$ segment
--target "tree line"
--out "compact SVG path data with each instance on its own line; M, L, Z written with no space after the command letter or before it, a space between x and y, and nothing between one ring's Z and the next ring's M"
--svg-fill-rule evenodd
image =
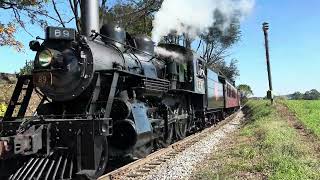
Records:
M313 89L309 91L304 92L306 93L296 92L294 93L289 96L289 99L296 100L320 100L320 92L319 92L315 89Z

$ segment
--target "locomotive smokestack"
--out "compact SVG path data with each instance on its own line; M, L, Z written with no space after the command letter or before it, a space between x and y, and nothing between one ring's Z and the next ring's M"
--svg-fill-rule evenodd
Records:
M98 0L82 0L81 3L81 11L82 29L82 34L86 36L90 36L91 35L91 31L94 30L97 32L99 32L99 5Z

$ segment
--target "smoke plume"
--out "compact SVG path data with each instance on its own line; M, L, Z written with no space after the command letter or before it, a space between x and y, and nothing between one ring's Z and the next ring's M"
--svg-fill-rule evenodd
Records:
M155 48L155 53L159 56L161 56L165 58L176 59L174 60L182 61L184 60L184 56L181 54L177 52L167 50L167 49L157 46Z
M223 25L221 27L223 31L231 22L232 18L236 17L241 20L249 14L254 6L254 0L164 0L162 4L161 9L155 14L155 18L153 22L153 26L152 37L154 42L158 43L162 37L167 35L173 32L178 35L187 34L191 38L195 38L200 34L207 31L209 27L213 25L217 20L214 16L214 12L218 11L222 14L225 20Z

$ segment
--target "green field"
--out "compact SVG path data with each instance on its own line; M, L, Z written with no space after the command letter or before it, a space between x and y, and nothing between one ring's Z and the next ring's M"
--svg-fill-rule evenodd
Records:
M283 101L284 104L288 107L291 112L293 112L304 126L305 128L309 130L317 136L320 137L320 100L316 100L312 101L308 100L289 100L287 101Z
M302 137L289 123L287 117L282 116L277 110L277 106L281 106L281 104L274 106L270 106L268 101L249 101L247 104L248 109L245 111L248 118L243 128L231 138L231 143L221 150L213 154L209 161L195 172L192 179L261 179L285 179L290 180L294 179L298 180L303 179L320 179L320 157L313 143L309 141L306 137Z

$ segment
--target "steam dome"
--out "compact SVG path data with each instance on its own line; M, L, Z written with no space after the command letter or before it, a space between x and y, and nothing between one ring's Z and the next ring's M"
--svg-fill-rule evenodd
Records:
M151 55L155 54L154 53L154 43L151 38L146 35L137 35L139 36L135 36L134 39L137 49L141 50L142 51Z
M118 25L112 24L105 24L101 27L100 32L104 37L101 38L103 42L104 42L107 44L112 44L119 48L121 48L124 46L121 44L125 44L126 38L126 33L124 29Z

